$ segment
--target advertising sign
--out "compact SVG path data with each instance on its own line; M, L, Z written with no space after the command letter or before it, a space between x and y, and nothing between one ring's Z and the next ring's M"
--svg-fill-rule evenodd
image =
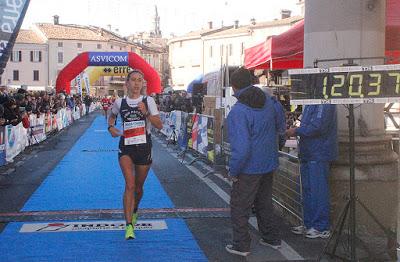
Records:
M90 52L89 55L89 66L127 66L128 64L128 52Z

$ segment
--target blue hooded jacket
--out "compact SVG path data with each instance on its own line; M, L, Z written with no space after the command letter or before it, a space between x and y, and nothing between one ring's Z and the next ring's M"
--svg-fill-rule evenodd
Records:
M296 129L295 135L300 136L299 151L299 156L302 161L332 161L336 159L338 154L337 133L337 126L336 105L306 105L303 112L300 127Z
M285 119L279 119L279 115L284 117L284 113L277 114L278 107L271 97L265 95L261 89L253 86L249 86L238 91L234 94L239 100L232 108L227 118L228 126L229 141L231 146L231 157L229 163L230 175L235 176L240 174L253 175L259 175L268 173L274 170L278 167L278 147L277 142L278 128L282 128L282 120L284 124Z

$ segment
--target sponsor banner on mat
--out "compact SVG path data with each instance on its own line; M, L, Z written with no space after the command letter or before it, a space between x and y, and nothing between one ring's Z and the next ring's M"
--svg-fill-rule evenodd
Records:
M22 233L55 232L69 232L92 231L106 231L125 230L125 221L94 221L72 222L64 222L42 223L27 223L23 224L19 232ZM135 225L135 230L164 230L168 229L167 225L165 220L139 220Z

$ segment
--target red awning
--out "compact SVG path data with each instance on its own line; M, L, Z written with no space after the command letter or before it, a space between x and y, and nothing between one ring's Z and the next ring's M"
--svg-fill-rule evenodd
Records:
M295 24L288 30L280 35L272 36L262 43L244 50L245 54L244 64L247 69L259 69L282 70L294 68L303 68L304 33L304 19ZM387 63L392 64L400 63L400 1L396 0L387 0L386 17L385 51L385 56L388 58Z
M304 33L304 19L295 24L287 31L279 35L270 37L266 41L251 48L245 49L245 67L249 69L269 69L274 70L294 68L302 68L303 66Z
M400 63L400 5L400 1L396 0L387 0L386 15L386 23L385 46L385 51L386 49L385 56L388 58L387 63L390 64L396 64Z

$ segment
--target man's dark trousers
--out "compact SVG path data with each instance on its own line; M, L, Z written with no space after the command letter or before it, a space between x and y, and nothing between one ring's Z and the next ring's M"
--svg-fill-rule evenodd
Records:
M232 187L230 204L231 208L231 217L233 228L233 246L235 250L243 251L246 252L250 250L251 239L249 233L248 222L253 203L255 207L259 231L263 239L268 240L274 240L279 239L278 232L273 213L272 196L273 172L260 175L253 175L241 174L237 177L238 181L234 182Z

